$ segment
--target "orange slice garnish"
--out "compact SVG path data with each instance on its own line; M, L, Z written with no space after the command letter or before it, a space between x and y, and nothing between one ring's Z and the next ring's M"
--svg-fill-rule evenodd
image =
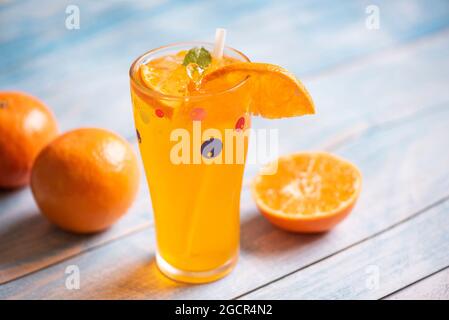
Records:
M203 86L206 88L215 81L226 81L231 84L236 79L242 79L249 75L249 82L253 104L251 108L251 113L255 115L260 115L265 118L277 118L298 116L315 113L314 104L310 95L302 83L292 74L280 66L264 63L239 62L239 63L230 64L209 73L203 78Z
M257 175L251 186L253 196L260 211L270 222L279 227L290 231L307 233L327 231L333 227L349 214L355 204L360 192L362 179L360 171L351 163L334 155L323 152L306 152L285 156L278 159L276 173L272 175Z
M165 95L182 97L186 95L187 91L187 87L190 81L186 73L184 65L178 65L171 70L167 65L166 69L159 69L154 67L150 65L141 65L140 70L140 75L142 80L147 87L152 89Z

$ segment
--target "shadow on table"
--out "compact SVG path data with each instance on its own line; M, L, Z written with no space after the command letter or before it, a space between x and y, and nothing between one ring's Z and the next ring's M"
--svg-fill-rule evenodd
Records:
M2 214L4 210L2 210L2 204L10 200L15 197L18 197L20 193L26 192L26 189L22 188L7 189L1 188L0 189L0 215Z
M268 256L272 255L285 254L292 250L297 251L313 244L313 243L326 237L328 233L312 234L299 234L286 231L274 226L259 213L253 212L250 217L242 222L241 229L241 250L246 253L253 255Z
M138 255L138 258L132 257L128 261L111 272L108 276L108 280L99 288L95 294L95 298L108 299L168 299L174 296L181 291L190 290L192 286L171 280L163 275L157 267L154 255L146 256Z
M144 227L144 223L139 219L129 214L105 231L89 235L74 234L63 231L52 224L40 213L34 201L29 187L15 190L0 190L0 284L13 280L19 277L72 257L88 249L98 247L141 228Z
M26 209L13 212L7 216L0 215L0 284L15 279L28 273L62 260L71 256L82 250L88 241L97 235L76 235L65 232L52 225L39 213L37 208L28 208Z

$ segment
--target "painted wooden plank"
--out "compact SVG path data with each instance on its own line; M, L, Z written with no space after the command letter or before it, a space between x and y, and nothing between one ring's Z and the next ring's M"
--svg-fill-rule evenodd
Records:
M449 80L449 62L446 57L449 53L448 33L442 33L426 41L416 43L350 67L313 79L310 83L310 88L318 106L318 116L298 120L256 121L255 127L278 128L280 131L280 149L282 153L312 148L321 148L333 150L346 141L356 138L370 128L399 121L405 117L412 116L419 112L424 113L433 111L428 108L449 101L449 93L446 89L446 84ZM0 282L7 281L69 257L80 252L117 238L134 230L140 230L143 224L148 225L152 220L146 185L142 179L141 194L136 206L121 224L105 235L77 241L39 241L43 229L47 230L49 239L65 238L39 218L28 191L0 195L0 220L3 226L2 239L0 243L0 252L10 252L12 258L0 265ZM242 198L242 206L248 211L252 210L252 201L246 191ZM13 236L6 227L23 234L28 234L27 241ZM253 176L258 167L249 165L246 174L247 179ZM19 221L28 221L26 229L24 224L19 228L14 226L20 225ZM21 244L22 250L9 250ZM128 126L131 131L134 124L129 122ZM111 87L111 91L115 92L119 88ZM70 115L76 119L76 112ZM424 182L428 179L423 175ZM336 117L336 110L340 110ZM417 190L414 195L419 194Z
M401 1L376 1L381 16L380 28L376 31L369 30L365 25L367 6L373 4L369 1L346 1L339 3L330 0L310 1L288 1L276 2L249 0L236 2L214 1L133 1L113 1L94 3L86 1L45 1L38 7L31 1L23 1L1 9L2 25L8 28L8 32L1 35L0 40L3 50L3 66L23 68L23 63L28 63L30 57L61 50L61 57L73 45L100 36L107 38L113 34L115 50L110 50L110 54L117 54L117 49L127 50L122 44L142 46L142 50L148 50L149 42L165 41L154 45L156 46L176 41L184 41L198 37L211 39L211 30L220 25L236 31L230 34L230 41L236 42L241 49L254 48L261 58L272 59L280 54L281 61L289 61L293 55L295 59L291 63L297 64L306 73L345 61L383 47L418 37L448 26L449 5L443 0L433 0L431 5L425 0ZM65 29L66 6L74 4L81 9L81 28L75 32ZM265 43L268 39L272 45L267 47ZM290 50L276 50L287 46Z
M82 115L85 116L92 118L92 119L95 118L96 110L95 112L96 108L94 106L92 109L92 114L87 114L87 115L83 113ZM71 112L73 113L68 112L68 118L72 119L73 117L73 115L77 115L77 112ZM93 88L92 92L89 97L91 100L91 95L95 92L97 88ZM29 202L28 203L28 207L29 205L32 211L33 204ZM107 118L103 121L107 122L105 121L109 122L109 119ZM128 125L127 127L132 129L132 125ZM111 112L107 113L110 115L114 115L114 113L109 113ZM443 68L441 68L441 70L445 70L443 64ZM83 101L79 101L79 100L77 101L82 103L80 104L83 104ZM61 94L62 97L64 97L64 94ZM327 135L322 135L323 137ZM116 118L118 117L113 116ZM106 85L105 85L106 87L108 86ZM10 198L12 197L7 197ZM412 78L411 76L410 78Z
M387 300L449 300L449 268L445 268L445 269L434 274L411 285L405 288L386 297Z
M386 232L348 250L264 287L243 297L245 299L378 299L414 282L418 279L426 276L449 265L449 200Z
M24 2L1 11L1 21L11 30L12 38L8 36L0 43L2 56L1 61L0 87L26 90L41 97L53 108L64 130L82 125L110 127L129 138L133 135L131 119L127 71L132 60L146 50L167 43L189 39L211 39L215 26L220 25L229 28L229 43L245 52L255 60L279 63L286 66L301 77L311 75L368 53L424 36L446 27L449 22L449 4L444 1L435 0L430 7L427 1L382 1L378 3L382 15L381 28L377 31L371 31L365 28L366 8L370 1L301 1L273 2L252 0L235 2L156 2L154 6L148 8L147 1L129 2L114 1L110 7L100 2L90 5L83 1L79 2L82 18L81 30L67 31L63 25L65 5L72 2L57 2L49 7L42 5L37 7L31 2Z
M337 153L350 159L360 167L364 177L364 188L361 198L352 215L331 232L320 235L298 235L284 232L272 226L258 214L249 199L248 190L243 191L241 257L235 271L227 277L215 283L199 286L187 286L172 282L159 274L154 264L154 231L152 227L115 242L77 256L64 262L37 272L0 287L0 298L126 298L234 298L301 268L308 266L420 214L416 219L426 219L427 213L420 213L427 207L448 197L449 177L446 169L449 162L449 151L446 147L448 133L449 104L436 105L431 112L419 113L394 122L376 126L363 132L346 144L339 146ZM447 250L441 250L447 243L447 225L440 214L431 213L422 236L436 238L427 234L431 231L440 236L440 247L429 251L420 263L425 265L427 257L434 256L436 263L432 262L426 272L433 266L441 268L447 258ZM66 291L64 284L64 272L66 265L77 265L81 272L82 290ZM404 251L411 246L421 246L419 228L423 223L417 223L417 237L410 243L404 243ZM383 290L398 289L386 285ZM412 259L419 260L419 254Z

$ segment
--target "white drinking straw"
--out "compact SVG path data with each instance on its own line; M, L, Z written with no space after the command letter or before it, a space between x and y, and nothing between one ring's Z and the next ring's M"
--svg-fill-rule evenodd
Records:
M216 59L220 59L223 57L223 53L226 35L226 29L222 28L218 28L216 29L215 38L215 43L214 48L213 55Z

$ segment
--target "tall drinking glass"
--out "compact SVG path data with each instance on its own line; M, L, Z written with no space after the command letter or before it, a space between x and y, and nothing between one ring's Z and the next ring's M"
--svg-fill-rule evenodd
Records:
M159 268L166 276L179 281L196 283L213 281L226 275L231 271L237 261L239 249L239 216L240 196L248 139L247 130L250 124L249 109L250 99L247 78L237 80L231 85L218 85L209 91L189 96L170 96L144 86L139 73L140 66L154 59L173 54L196 47L203 47L212 52L214 44L193 42L166 46L152 50L137 58L130 68L132 102L135 124L142 158L150 191L154 215L157 248L156 253L156 261ZM224 55L241 61L250 61L243 54L231 48L225 48Z

